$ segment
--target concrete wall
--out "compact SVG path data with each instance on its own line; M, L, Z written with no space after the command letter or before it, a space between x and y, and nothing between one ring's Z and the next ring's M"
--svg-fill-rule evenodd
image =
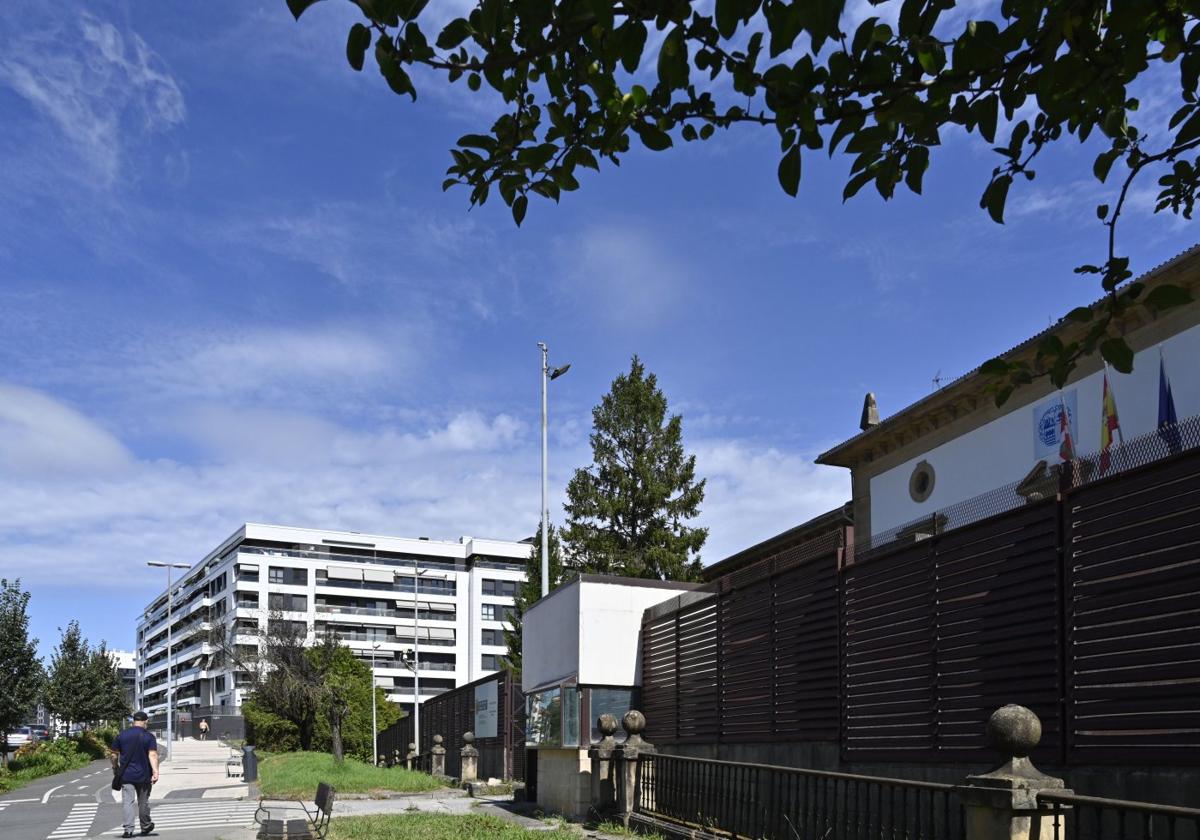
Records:
M582 819L586 817L590 804L590 761L585 750L573 749L538 749L537 754L537 803L545 812L559 814L571 819Z
M652 585L635 586L592 582L582 582L579 619L580 653L578 676L581 685L633 686L641 683L640 633L643 614L646 609L680 594L678 588L659 588Z
M696 585L623 578L586 575L557 589L531 606L525 615L523 627L523 690L527 692L569 678L577 678L579 684L613 686L634 686L640 684L640 635L644 609L679 595L680 591L693 589Z
M525 692L575 675L579 665L579 614L580 596L579 583L575 582L559 588L530 607L524 616L522 638L522 687Z
M1007 413L986 424L931 449L914 454L909 460L870 478L870 528L873 535L1023 478L1040 458L1035 456L1034 411L1058 400L1057 394L1019 403L1020 390ZM1109 371L1109 381L1115 395L1122 430L1126 440L1153 431L1157 425L1159 366L1158 344L1136 353L1134 370L1129 376ZM1193 361L1200 357L1200 326L1192 327L1161 341L1179 419L1200 414L1200 366ZM1065 392L1075 391L1077 413L1072 426L1077 453L1086 454L1100 450L1103 372L1096 372L1068 385ZM936 477L933 492L924 502L914 502L909 493L909 481L916 464L923 459L933 466Z
M749 763L757 763L947 783L960 783L967 775L991 770L992 766L972 764L954 765L922 763L842 763L836 742L805 742L797 743L656 745L662 753ZM1043 764L1038 766L1042 771L1065 779L1068 787L1079 794L1196 807L1200 807L1200 767L1146 767L1090 766L1065 769Z

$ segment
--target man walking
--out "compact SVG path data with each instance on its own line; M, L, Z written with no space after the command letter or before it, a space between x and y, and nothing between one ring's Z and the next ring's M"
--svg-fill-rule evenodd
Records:
M154 824L151 820L149 799L152 786L159 778L157 744L155 736L148 731L148 715L143 711L137 711L133 716L133 725L120 733L110 746L110 758L114 772L113 788L122 790L124 825L123 838L133 838L135 820L139 821L142 835L148 835L154 830Z
M199 723L199 740L206 741L209 730L209 724L207 719L202 718Z

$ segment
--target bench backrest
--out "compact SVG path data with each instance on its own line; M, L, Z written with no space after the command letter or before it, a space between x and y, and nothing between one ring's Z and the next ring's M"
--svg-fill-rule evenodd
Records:
M318 810L321 811L327 819L331 814L334 801L335 790L329 783L319 783L315 798L315 804Z

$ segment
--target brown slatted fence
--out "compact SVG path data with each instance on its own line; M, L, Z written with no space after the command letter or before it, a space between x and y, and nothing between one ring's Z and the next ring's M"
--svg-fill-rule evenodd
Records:
M642 702L646 710L648 741L662 743L762 742L780 739L836 739L838 723L838 567L843 538L838 534L821 537L773 556L729 576L715 594L688 601L667 614L653 613L643 624Z
M1129 473L1072 490L1067 498L1069 622L1070 759L1074 763L1200 763L1200 451L1192 451Z

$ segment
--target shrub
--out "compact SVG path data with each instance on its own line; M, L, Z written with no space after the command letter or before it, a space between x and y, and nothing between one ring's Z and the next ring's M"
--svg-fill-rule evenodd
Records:
M272 752L288 752L300 750L299 731L295 724L256 705L251 701L245 701L243 705L243 713L246 726L246 742L254 745L260 750Z
M34 744L30 750L23 755L24 747L10 764L10 769L14 774L28 778L36 778L67 771L85 765L93 756L88 751L81 749L77 741L67 738L61 738L55 741Z

